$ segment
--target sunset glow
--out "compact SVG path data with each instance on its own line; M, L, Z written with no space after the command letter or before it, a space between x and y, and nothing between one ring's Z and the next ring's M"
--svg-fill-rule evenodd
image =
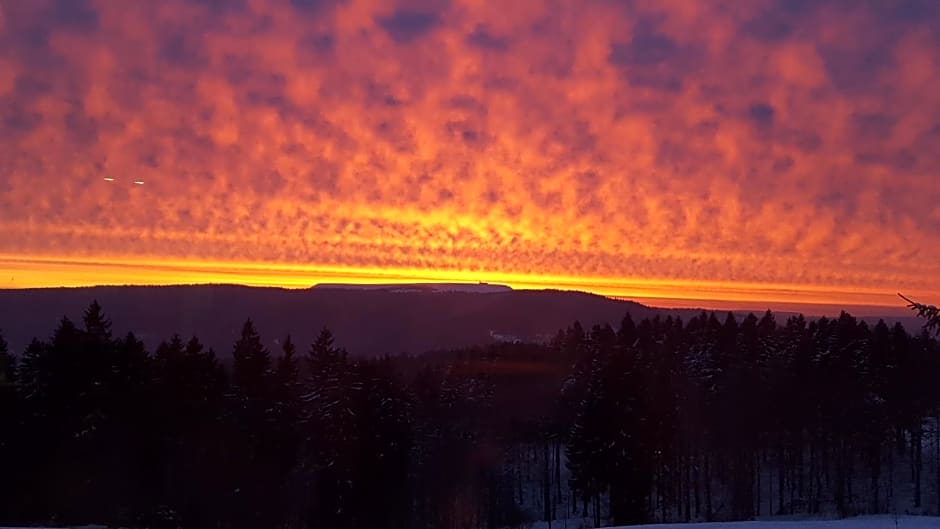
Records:
M674 1L286 0L0 1L0 288L108 284L234 283L302 288L321 282L487 281L522 288L579 289L613 296L707 306L797 304L901 307L896 292L940 303L940 8L936 2Z

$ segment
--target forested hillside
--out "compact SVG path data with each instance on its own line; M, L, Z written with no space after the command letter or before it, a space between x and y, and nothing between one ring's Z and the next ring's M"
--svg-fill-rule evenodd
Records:
M279 336L277 350L267 350L261 329L247 319L231 348L231 368L195 337L169 336L151 351L133 334L113 336L108 315L94 302L78 324L62 318L47 339L35 339L17 359L0 340L0 524L54 524L104 523L143 527L492 528L523 526L532 522L580 518L589 525L748 519L774 514L937 513L940 508L940 385L940 346L926 331L911 335L900 326L870 325L847 315L816 320L702 313L685 321L676 318L624 319L619 326L569 324L548 344L504 344L436 351L428 355L353 359L323 327L311 344Z
M574 291L498 290L478 292L392 288L388 285L373 289L344 289L326 286L303 290L222 285L181 285L173 286L128 286L10 290L0 289L0 320L12 348L21 353L33 337L47 337L51 329L50 321L65 315L77 320L92 299L96 299L116 317L115 331L123 335L130 330L151 349L176 332L184 336L198 335L203 344L215 348L222 360L228 361L231 345L238 337L246 315L251 315L257 326L265 331L264 345L277 350L276 340L289 333L305 345L311 343L324 325L343 340L343 347L353 356L373 356L377 354L421 353L431 349L462 347L491 342L493 333L535 341L546 341L559 328L578 318L593 322L618 322L627 311L643 317L666 310L646 307L634 302Z

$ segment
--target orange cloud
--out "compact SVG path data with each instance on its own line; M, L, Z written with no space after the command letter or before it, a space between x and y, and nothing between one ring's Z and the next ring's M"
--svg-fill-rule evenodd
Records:
M894 5L783 0L724 5L713 2L518 1L505 5L474 0L381 2L362 0L172 0L156 3L69 0L22 2L0 0L0 106L0 261L17 286L134 282L223 281L301 286L319 278L481 279L531 286L580 287L607 294L703 300L891 304L896 290L938 299L940 268L940 93L940 11L932 1Z

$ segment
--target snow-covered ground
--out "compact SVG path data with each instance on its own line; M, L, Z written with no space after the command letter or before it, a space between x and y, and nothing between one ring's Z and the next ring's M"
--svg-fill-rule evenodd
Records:
M621 529L940 529L940 517L924 516L900 516L896 518L890 515L880 515L878 516L868 516L837 520L796 520L778 521L774 520L737 522L688 523L639 525L627 527ZM579 518L569 520L557 520L551 524L551 529L580 529L589 525L582 525ZM531 529L548 529L548 523L540 522L533 525Z

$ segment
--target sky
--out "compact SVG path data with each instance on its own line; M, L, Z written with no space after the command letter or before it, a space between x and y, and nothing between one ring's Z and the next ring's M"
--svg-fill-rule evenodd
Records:
M228 283L306 287L318 282L490 281L525 288L564 288L685 306L903 306L896 293L940 303L940 3L933 0L512 0L0 0L0 288L109 284Z

